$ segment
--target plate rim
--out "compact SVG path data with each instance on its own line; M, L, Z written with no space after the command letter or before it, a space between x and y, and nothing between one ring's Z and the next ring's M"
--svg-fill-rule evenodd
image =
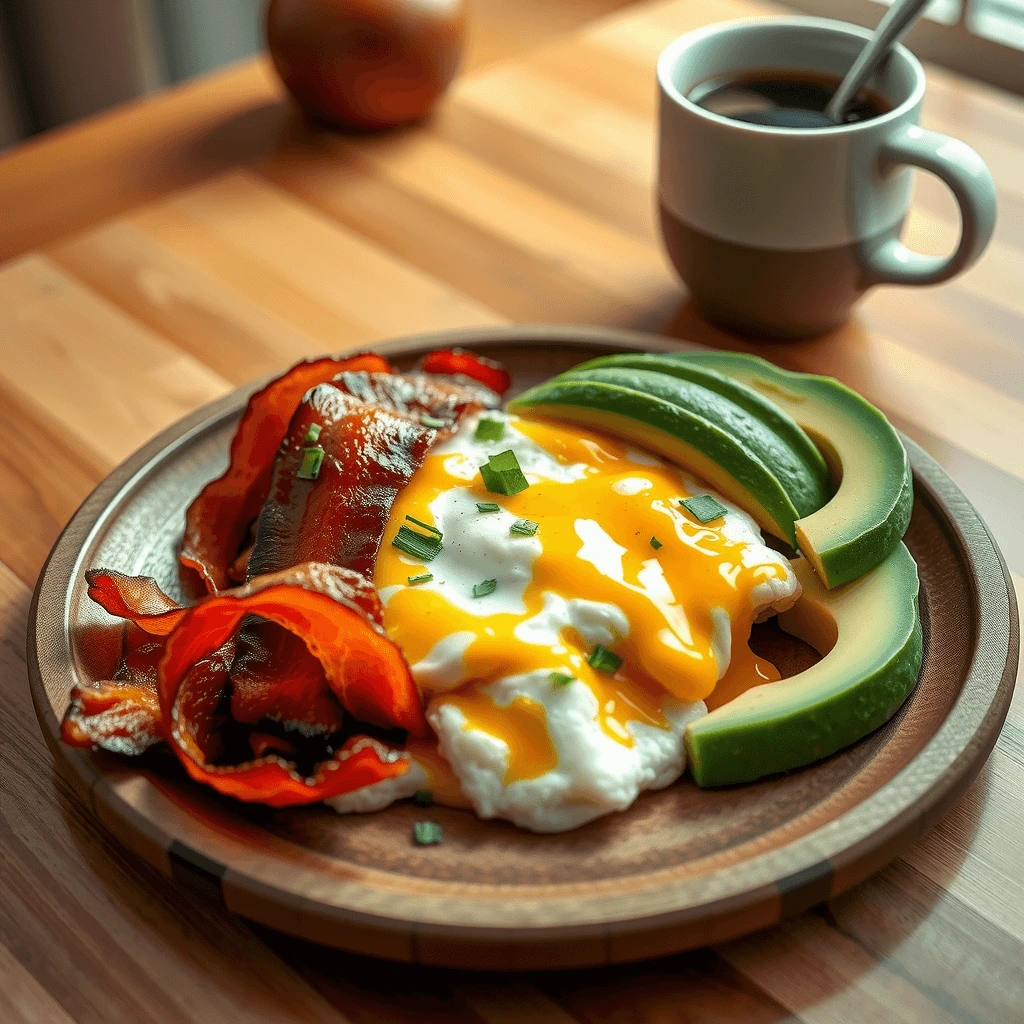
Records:
M59 670L39 647L40 632L63 637L78 559L127 493L153 468L237 411L268 377L241 387L172 424L113 470L84 501L54 545L39 575L29 612L28 659L30 688L40 727L54 756L71 768L83 797L104 825L166 875L175 876L183 865L215 881L228 908L275 928L348 949L405 960L446 963L445 944L452 945L452 963L476 967L479 949L499 944L516 951L509 966L552 966L543 960L556 945L582 943L578 964L636 959L616 939L658 934L650 955L703 945L765 926L845 890L888 862L899 850L940 817L982 767L997 738L1012 697L1019 644L1016 600L1006 565L984 521L946 472L914 442L904 437L914 470L916 499L928 501L972 577L972 600L979 630L962 690L936 731L906 766L848 811L784 845L712 874L748 878L704 901L685 897L695 878L653 888L663 910L636 915L630 908L609 914L607 899L595 897L597 914L578 913L593 900L577 897L550 897L538 903L543 908L555 902L574 920L557 925L525 900L487 901L491 918L516 919L517 925L453 924L424 911L396 916L370 909L375 900L313 900L289 877L290 885L270 885L250 862L243 873L216 859L230 840L215 832L190 836L191 846L128 802L123 793L143 787L164 821L193 817L175 806L149 775L132 767L98 769L90 752L67 747L59 741L59 723L43 683L43 673ZM705 346L640 332L610 328L532 325L462 329L407 336L367 347L386 355L412 357L440 346L462 345L482 349L509 343L671 351ZM356 880L334 889L363 888L363 896L380 895L371 882ZM665 934L697 923L703 926L690 938ZM915 764L939 756L929 772L916 779ZM965 715L970 737L955 736ZM247 861L258 862L262 855L246 846ZM314 867L296 868L300 883ZM406 894L400 900L416 904L416 894Z

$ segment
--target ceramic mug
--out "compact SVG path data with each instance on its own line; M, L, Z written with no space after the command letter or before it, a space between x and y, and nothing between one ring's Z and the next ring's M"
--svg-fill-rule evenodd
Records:
M891 110L868 120L820 129L783 128L742 122L710 112L686 98L704 80L765 68L844 74L871 33L841 21L807 17L726 21L686 34L663 51L657 69L660 97L658 188L662 234L668 252L701 315L728 328L773 337L808 336L837 326L864 291L877 284L927 285L947 280L973 263L986 247L994 228L996 201L993 179L978 154L965 143L919 127L926 76L912 52L897 44L868 85L888 101ZM950 257L938 258L913 253L898 238L911 198L911 166L933 172L949 186L959 205L962 223L960 242Z

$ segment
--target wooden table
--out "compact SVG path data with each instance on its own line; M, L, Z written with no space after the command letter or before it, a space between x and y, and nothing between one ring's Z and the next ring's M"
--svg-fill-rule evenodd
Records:
M1024 565L1024 274L1024 102L931 68L925 123L968 140L987 159L1000 188L1001 211L995 239L980 264L955 282L936 290L881 290L869 297L856 320L826 337L789 346L755 346L717 332L695 319L658 249L651 206L653 63L671 37L708 21L767 10L739 0L677 0L632 8L519 58L467 74L428 127L358 141L308 127L290 110L263 62L253 63L0 157L0 247L10 260L0 268L0 680L3 889L0 898L0 1021L279 1021L425 1022L844 1021L1019 1021L1024 1018L1024 697L1018 698L987 768L952 812L904 856L860 888L774 930L694 955L622 968L520 977L452 974L380 963L307 945L235 920L200 895L175 887L119 847L80 807L44 749L29 702L23 657L25 616L31 585L62 524L95 482L157 430L236 385L314 352L352 348L393 335L443 327L531 320L629 325L765 353L788 367L834 373L869 396L947 468L988 519L1020 586ZM952 204L933 183L924 182L908 228L911 245L934 252L951 245L957 228Z

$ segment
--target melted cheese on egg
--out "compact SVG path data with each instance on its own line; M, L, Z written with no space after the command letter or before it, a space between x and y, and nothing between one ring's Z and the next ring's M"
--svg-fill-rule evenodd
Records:
M546 701L519 691L500 703L488 684L516 678L547 680L550 673L562 673L589 690L601 734L623 748L634 748L639 727L670 731L666 700L676 709L727 695L730 699L749 687L778 678L778 671L751 652L747 643L752 622L767 606L784 607L796 599L798 588L786 559L764 546L751 520L732 508L723 521L700 525L679 504L681 498L707 490L674 468L605 436L571 427L501 415L507 427L501 441L476 442L473 418L427 458L397 499L376 565L374 581L384 602L384 628L403 651L422 690L444 704L449 726L455 713L464 732L478 732L502 741L508 749L501 781L506 787L547 776L559 767L559 751L548 727ZM532 486L513 497L488 493L478 471L489 455L512 448ZM430 562L418 561L390 543L407 516L435 526L443 533L443 551ZM624 659L614 675L595 670L586 660L597 643ZM519 518L540 524L533 537L510 532ZM498 581L494 593L474 598L473 585L489 579ZM477 502L499 504L499 512L479 512ZM411 585L408 579L428 572L433 580ZM452 760L452 743L443 752Z

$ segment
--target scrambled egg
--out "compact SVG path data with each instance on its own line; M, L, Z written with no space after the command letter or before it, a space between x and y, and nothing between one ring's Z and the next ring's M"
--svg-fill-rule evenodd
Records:
M369 811L426 788L440 801L473 808L482 818L501 817L538 832L560 832L631 804L641 791L670 785L685 769L683 734L688 722L754 685L779 678L775 668L749 651L751 623L793 605L800 587L786 558L765 545L754 520L719 496L725 516L704 525L679 503L681 498L713 492L671 465L594 432L490 412L482 415L505 425L500 439L479 441L475 435L479 417L468 417L454 436L434 450L397 499L374 570L388 634L402 648L424 697L437 745L413 744L414 767L405 775L331 801L338 811ZM512 450L530 486L511 497L487 491L478 469L490 456ZM407 516L441 533L442 549L430 560L417 559L390 543Z

